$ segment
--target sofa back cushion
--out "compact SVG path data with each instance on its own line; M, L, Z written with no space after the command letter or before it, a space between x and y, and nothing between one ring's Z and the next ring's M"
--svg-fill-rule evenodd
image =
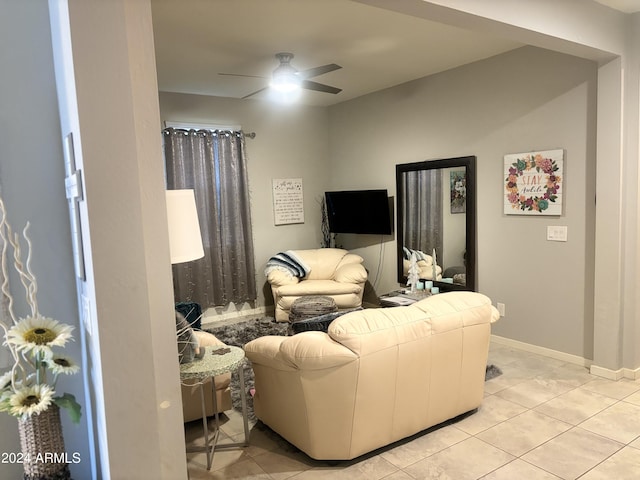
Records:
M328 333L331 338L345 346L358 355L363 356L391 347L415 341L418 339L444 333L461 327L490 322L493 314L491 302L487 296L473 292L450 292L429 297L406 307L398 307L374 309L352 312L333 321L329 327Z
M336 270L341 261L349 252L343 249L329 248L323 248L319 249L299 250L294 252L311 268L311 272L307 275L306 279L314 280L333 279Z

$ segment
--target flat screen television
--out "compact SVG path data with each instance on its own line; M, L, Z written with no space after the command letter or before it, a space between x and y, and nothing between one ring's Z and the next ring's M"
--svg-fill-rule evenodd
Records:
M392 231L389 201L386 189L372 190L342 191L325 192L328 219L330 232L334 233L379 234L390 235Z

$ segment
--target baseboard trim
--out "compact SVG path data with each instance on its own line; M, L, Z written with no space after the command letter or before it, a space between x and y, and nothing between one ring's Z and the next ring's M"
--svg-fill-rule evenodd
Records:
M542 355L569 363L589 368L592 366L592 361L576 355L570 354L539 346L495 335L491 335L491 341L495 343Z
M495 335L491 335L491 341L497 344L503 345L529 352L538 354L588 368L590 374L603 378L615 381L623 379L628 379L635 380L640 379L640 367L635 369L625 368L614 370L594 365L592 360L586 359L582 357L542 347Z
M227 311L222 311L222 312L215 308L211 308L206 310L202 317L202 326L204 327L220 325L220 323L233 323L254 318L268 316L269 314L273 315L273 308L269 312L269 308L265 306L261 306L253 308L242 308L238 310L229 308Z
M631 379L635 380L640 379L640 367L639 367L635 369L629 369L627 368L623 369L624 377L624 378Z
M633 369L627 368L622 368L615 370L610 369L602 367L595 365L591 365L590 369L590 373L601 377L616 381L622 379L627 379L636 380L640 378L640 368Z
M595 365L591 365L590 369L590 373L597 376L611 380L617 381L625 377L623 369L613 370Z

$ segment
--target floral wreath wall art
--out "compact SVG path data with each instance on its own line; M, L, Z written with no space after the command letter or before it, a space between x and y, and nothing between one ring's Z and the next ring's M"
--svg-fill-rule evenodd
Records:
M513 154L504 155L504 213L520 215L562 215L563 177L563 149Z

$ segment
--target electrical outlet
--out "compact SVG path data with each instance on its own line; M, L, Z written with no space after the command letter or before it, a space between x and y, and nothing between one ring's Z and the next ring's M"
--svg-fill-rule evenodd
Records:
M505 315L505 304L503 303L497 303L497 308L499 313L501 317L504 317Z

